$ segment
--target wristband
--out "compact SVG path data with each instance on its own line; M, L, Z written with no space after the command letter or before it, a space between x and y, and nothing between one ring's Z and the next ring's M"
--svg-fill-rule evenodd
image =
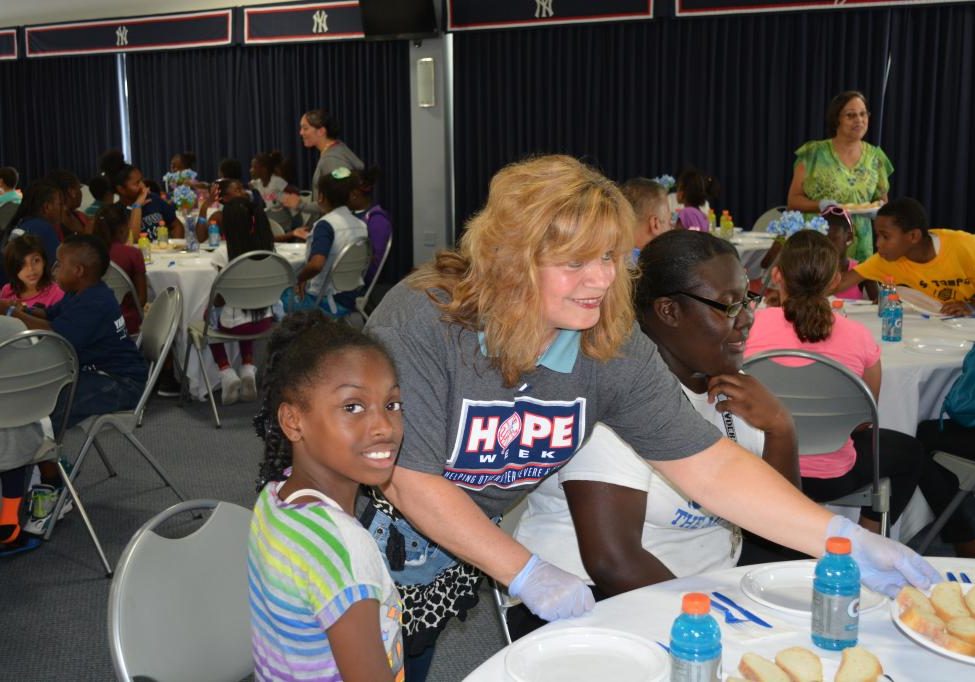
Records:
M130 209L134 210L135 209L140 209L142 208L142 204L136 202L130 205Z
M206 218L202 216L198 216L196 222L199 224L203 224L207 222Z
M15 312L17 307L16 304L11 304L8 308L6 312L6 316L12 316L14 312Z

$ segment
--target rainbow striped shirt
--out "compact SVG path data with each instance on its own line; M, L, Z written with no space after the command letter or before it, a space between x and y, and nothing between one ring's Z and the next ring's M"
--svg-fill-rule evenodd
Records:
M401 630L401 606L398 594L373 538L356 520L339 509L323 503L286 504L276 495L282 482L271 482L263 489L256 503L249 536L248 567L252 630L252 642L256 680L342 680L326 634L328 630L356 601L373 598L379 602L380 627L391 668L397 681L403 680L403 650Z

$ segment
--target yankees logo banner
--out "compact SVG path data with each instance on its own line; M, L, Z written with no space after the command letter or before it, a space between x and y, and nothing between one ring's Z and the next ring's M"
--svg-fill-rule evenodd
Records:
M364 37L358 0L353 1L306 4L276 5L269 7L244 7L244 44L259 44L351 39Z
M18 55L17 46L16 29L0 29L0 60L11 60L16 59Z
M652 17L653 0L494 0L488 3L481 0L447 0L449 30L460 30L523 27L543 25L615 21L634 19L648 19Z
M858 8L885 7L938 3L942 0L767 0L675 0L676 15L681 16L694 16L720 14L734 14L799 10ZM947 0L947 2L968 2L971 0Z
M484 401L464 400L455 444L442 476L463 488L481 490L489 486L505 488L533 485L562 466L572 455L585 437L585 398L578 398L573 401L543 401L528 397L519 397L512 401Z
M232 44L232 9L205 12L163 15L35 26L25 28L26 56L31 57L58 56L222 46Z

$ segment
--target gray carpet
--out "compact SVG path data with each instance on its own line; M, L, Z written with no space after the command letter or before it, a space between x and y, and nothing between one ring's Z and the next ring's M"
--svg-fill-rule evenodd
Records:
M73 511L58 524L51 540L35 551L0 560L0 680L46 681L50 680L101 681L114 679L107 641L106 609L110 586L78 513ZM214 429L208 406L200 402L178 409L175 400L155 398L138 435L189 498L216 498L251 507L256 497L254 485L262 448L250 425L254 404L241 404L222 409L223 429ZM131 536L146 520L177 501L144 460L112 432L100 439L119 476L111 479L93 451L77 481L80 494L113 567ZM457 682L504 645L489 594L484 592L481 604L471 613L467 623L454 622L440 639L430 678L432 682ZM82 443L70 433L65 448L71 460Z

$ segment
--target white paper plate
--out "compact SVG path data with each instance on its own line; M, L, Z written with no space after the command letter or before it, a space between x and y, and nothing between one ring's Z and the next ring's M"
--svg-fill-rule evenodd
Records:
M964 318L946 319L942 319L942 323L956 330L972 333L975 333L975 317L962 317Z
M901 300L907 305L919 311L931 314L939 315L942 305L940 302L918 291L902 286L896 286L897 293Z
M526 636L512 645L505 657L505 671L511 682L589 682L593 680L605 680L613 682L667 682L670 673L669 657L654 641L621 631L591 627L579 627Z
M783 565L771 565L755 569L747 573L742 577L740 585L743 592L750 598L764 605L777 610L800 615L810 615L815 565L814 561ZM887 597L863 587L861 593L860 612L864 613L882 607Z
M875 217L878 210L883 205L883 201L876 201L864 206L852 204L846 204L840 205L851 215L867 215L871 217Z
M761 240L769 241L773 241L776 239L776 235L765 232L746 231L748 232L742 232L740 236L747 239L750 238Z
M932 337L915 337L905 341L904 344L905 349L921 354L936 355L961 355L967 352L972 346L972 342L956 338Z
M951 651L945 648L908 627L900 621L900 607L896 600L892 600L889 607L891 618L895 625L901 632L921 646L925 648L949 658L975 666L975 657L968 656ZM962 591L964 595L973 585L962 584ZM930 590L926 590L925 594L930 596Z

